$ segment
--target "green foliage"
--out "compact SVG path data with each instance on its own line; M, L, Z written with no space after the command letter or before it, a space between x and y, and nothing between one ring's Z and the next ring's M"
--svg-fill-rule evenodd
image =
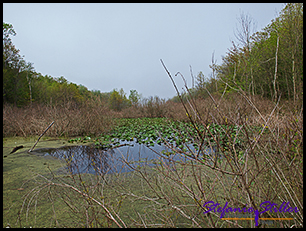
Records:
M15 30L14 30L12 25L7 23L3 22L3 61L4 67L11 67L18 63L18 62L20 59L19 50L17 50L12 42L11 37L11 36L15 36L16 34Z
M69 101L69 103L80 104L85 100L85 96L89 94L87 88L80 90L79 86L73 83L68 83L68 81L63 77L58 78L54 78L50 76L46 76L38 75L38 77L34 78L33 85L33 99L35 102L52 105L66 105Z
M12 25L7 23L3 22L3 100L17 106L23 105L27 98L29 98L27 94L27 80L28 82L27 76L24 72L29 72L31 69L31 64L27 64L19 54L19 50L15 48L14 44L12 43L11 36L15 36L16 34L15 30L14 30Z
M250 37L250 51L245 47L240 48L233 43L233 47L229 49L229 51L223 59L223 63L218 66L218 78L251 94L258 94L273 100L281 93L283 98L292 98L296 99L301 98L303 90L302 86L303 76L303 3L290 3L281 11L280 15L261 31L257 32ZM255 91L250 91L253 86ZM278 45L277 40L279 40L279 48ZM275 85L272 84L275 80Z
M208 92L221 94L241 90L251 95L257 95L274 100L274 102L281 93L282 98L297 100L302 99L303 93L303 3L288 3L283 9L278 17L271 21L272 22L260 31L256 32L252 35L248 31L246 41L241 41L242 47L232 42L232 46L223 58L221 65L212 64L213 75L209 77L204 76L203 72L199 72L196 78L196 85L194 91L194 96L205 98L209 97ZM172 101L179 102L178 97L174 97ZM246 21L247 16L242 15Z
M56 106L65 106L68 104L78 106L85 102L89 99L105 101L109 103L110 107L115 110L120 110L131 105L131 102L136 105L141 97L136 90L131 90L130 100L127 99L123 89L109 93L102 93L99 91L90 91L84 86L68 82L63 76L58 77L44 76L40 73L35 72L34 68L32 63L28 63L22 58L12 42L11 37L17 35L11 24L3 22L3 102L6 103L21 107L31 104L32 102L42 104Z
M132 105L134 106L138 106L139 100L140 102L141 97L137 91L135 90L130 90L130 92L129 99Z
M187 147L186 145L194 145L195 150L198 150L200 144L196 138L199 130L202 135L206 130L211 132L206 132L206 136L205 140L215 143L213 136L217 137L219 144L226 144L230 139L233 140L236 134L237 126L229 125L223 125L211 124L206 127L201 124L197 124L195 129L190 123L183 123L175 121L170 121L165 118L137 118L135 119L121 119L117 120L117 124L110 133L101 135L97 140L95 144L97 148L108 148L119 144L120 141L134 141L137 143L144 144L148 146L154 146L155 144L162 145L171 144L184 151ZM83 139L79 138L70 140L69 142L73 142L75 141L82 142L86 137ZM240 139L236 139L236 144L241 143Z
M118 91L115 89L110 93L109 102L110 107L114 110L119 111L123 110L122 109L127 107L131 105L130 101L126 98L126 94L125 94L123 89L122 88Z

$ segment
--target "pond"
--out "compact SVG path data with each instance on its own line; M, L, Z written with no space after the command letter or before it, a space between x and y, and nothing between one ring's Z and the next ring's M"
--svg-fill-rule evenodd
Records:
M210 144L215 145L214 140L214 136L218 136L220 140L220 144L228 142L228 137L235 136L237 127L228 125L228 126L213 124L205 125L201 124L193 125L189 123L169 120L165 118L138 118L132 119L122 118L117 121L115 126L109 133L103 134L97 137L89 137L89 136L74 138L68 140L69 144L76 144L79 146L64 147L57 149L41 150L39 155L53 156L59 159L64 159L68 164L68 168L71 173L96 173L97 171L103 173L114 173L131 171L134 168L142 166L153 166L163 158L164 163L173 164L174 161L186 161L188 154L192 156L192 152L197 153L200 148L201 139L198 134L204 134L204 131L209 130L205 137L205 144ZM220 155L210 155L216 153L216 148L201 147L200 155L196 158L201 158L205 157L205 161L209 161L209 164L213 162L215 156L222 158ZM169 146L175 147L176 151L171 150ZM91 145L84 144L89 142ZM184 155L178 154L184 152Z
M143 144L140 144L135 141L121 141L119 147L106 149L97 148L93 145L65 146L66 147L38 150L45 156L52 156L60 159L64 159L67 163L67 168L71 174L82 173L89 173L93 174L100 173L104 174L111 173L118 173L131 171L134 168L146 166L154 166L161 157L166 164L174 164L174 161L186 161L187 157L170 151L172 150L164 145L153 144L155 145L149 147ZM206 154L211 154L210 149L206 149ZM190 148L193 148L191 144Z

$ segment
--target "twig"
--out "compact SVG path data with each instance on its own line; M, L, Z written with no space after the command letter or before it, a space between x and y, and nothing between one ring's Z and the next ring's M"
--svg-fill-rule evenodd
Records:
M51 182L53 183L49 183L49 184L58 186L65 187L69 188L77 192L83 196L88 198L89 199L93 201L100 206L105 210L107 214L106 216L113 221L118 225L118 227L122 228L122 227L112 215L105 205L102 203L101 203L94 198L85 193L82 192L78 189L68 184L64 183L60 184L56 183ZM124 222L123 225L125 225Z
M137 213L141 220L145 228L147 228L147 227L140 214L139 213L138 211Z
M4 158L11 154L16 152L18 150L24 148L24 146L22 145L20 146L16 146L8 155L4 155Z
M15 152L20 149L24 148L24 147L22 144L21 146L17 146L9 153L11 154Z
M54 120L47 128L40 136L34 145L28 152L31 152L37 144L42 136L46 133L49 128L54 124Z

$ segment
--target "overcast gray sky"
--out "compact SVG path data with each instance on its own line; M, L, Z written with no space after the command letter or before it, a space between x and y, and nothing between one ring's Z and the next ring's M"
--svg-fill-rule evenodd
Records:
M211 72L209 66L214 50L217 64L221 64L222 58L231 46L231 40L235 40L234 33L241 12L248 14L253 18L257 25L257 32L269 24L279 13L285 5L281 3L259 4L239 3L235 4L213 3L209 4L205 3L199 4L190 3L178 4L103 4L69 4L56 4L36 3L32 4L7 3L3 5L3 21L12 24L17 34L13 39L15 45L25 57L26 61L34 63L35 71L54 77L64 76L68 81L86 86L90 90L99 90L106 93L116 88L123 88L128 97L130 89L135 89L145 97L158 95L163 98L170 98L176 95L175 91L169 78L160 63L160 59L162 59L172 75L179 71L186 77L189 86L191 86L190 64L192 66L193 74L197 75L201 70L207 77ZM182 81L178 78L178 84L181 89Z

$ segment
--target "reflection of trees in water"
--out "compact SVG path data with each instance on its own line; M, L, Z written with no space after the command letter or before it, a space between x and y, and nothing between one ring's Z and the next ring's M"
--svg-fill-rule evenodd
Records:
M74 174L79 173L91 173L106 174L110 169L110 165L109 160L112 155L112 152L107 152L101 149L97 149L93 146L89 146L83 145L85 146L69 146L58 149L53 149L50 153L52 156L63 159L67 162L67 166L70 173Z
M167 147L156 145L150 149L144 145L134 144L135 145L123 146L119 148L106 150L98 149L93 146L86 145L78 146L68 146L57 149L48 150L48 153L54 157L63 159L66 161L68 170L72 174L87 173L103 175L109 173L117 173L130 171L137 167L152 166L156 164L154 160L160 157L164 159L162 163L169 165L173 165L178 161L186 161L186 157L179 154L168 156L161 155L163 150L167 152L171 151ZM200 159L205 156L209 155L213 164L216 157L222 159L222 156L216 155L217 151L214 146L212 151L210 148L206 147L200 153L198 157ZM191 151L195 151L191 144L190 146Z

